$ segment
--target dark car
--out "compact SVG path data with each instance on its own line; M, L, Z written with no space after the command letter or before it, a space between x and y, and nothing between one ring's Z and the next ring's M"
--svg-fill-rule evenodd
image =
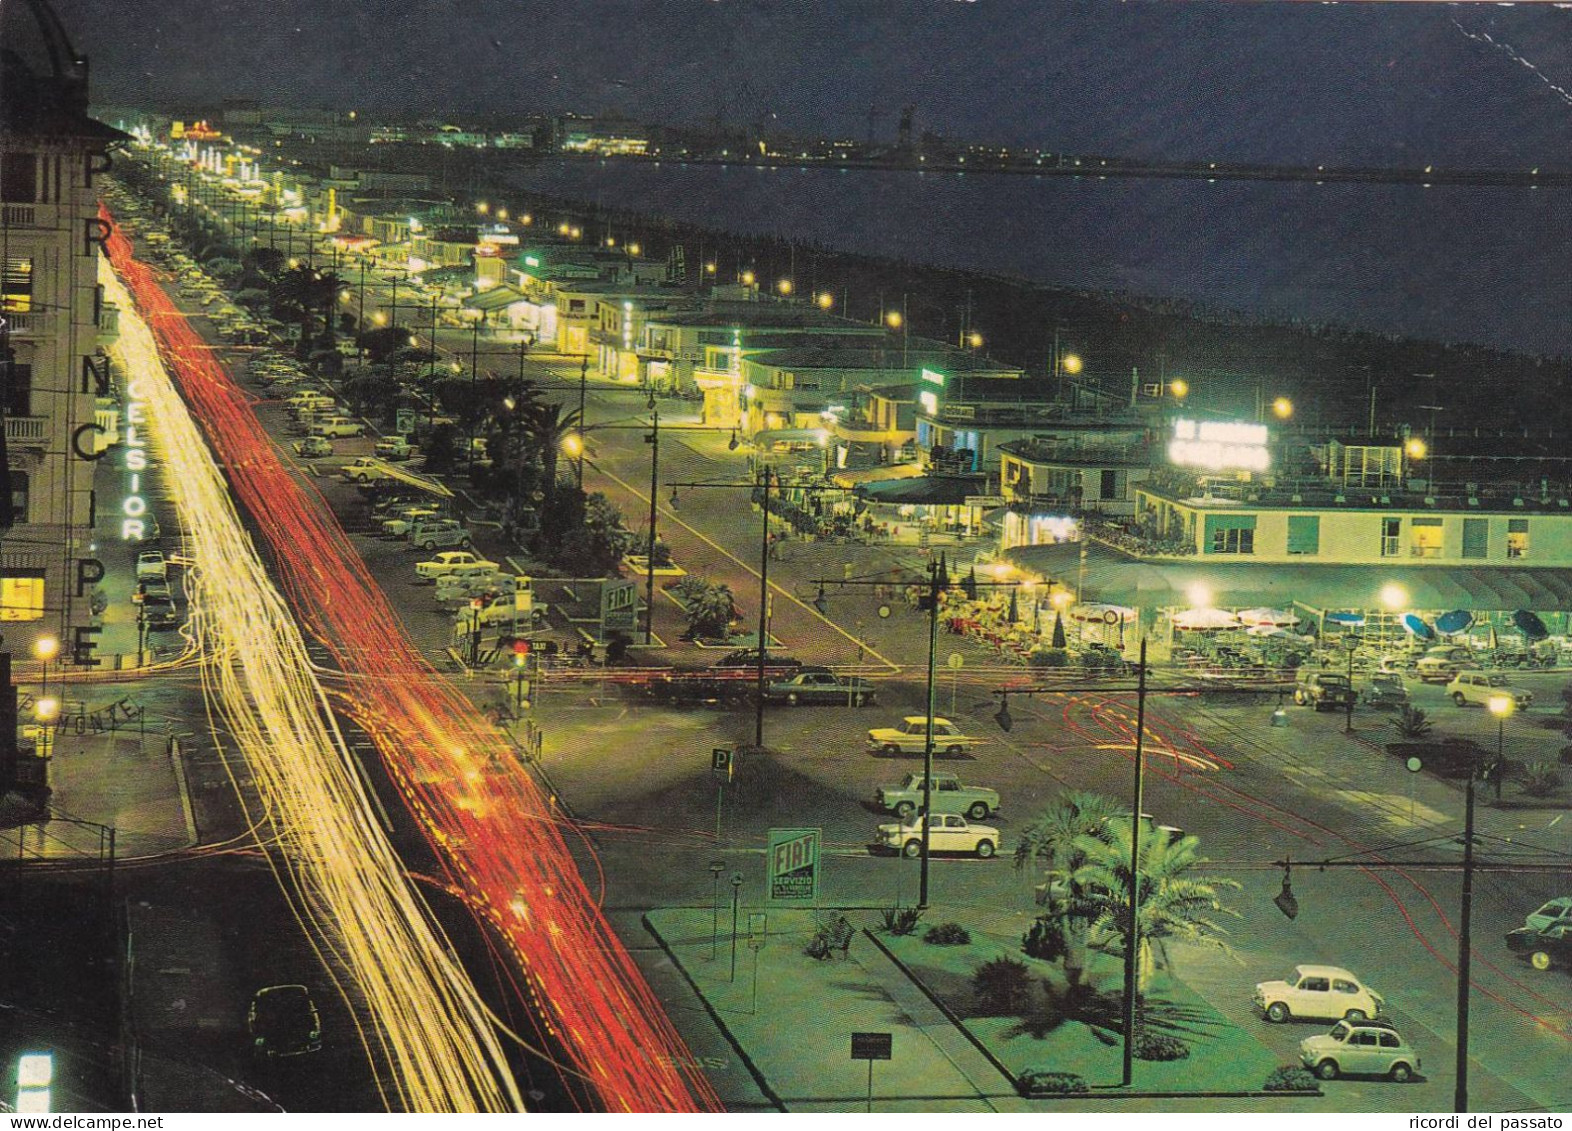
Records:
M862 677L842 677L826 669L801 668L788 678L772 681L767 688L767 699L772 702L783 702L789 705L840 705L860 706L874 701L875 687Z
M714 662L710 667L718 669L745 668L756 668L759 662L759 650L755 648L743 648L729 653ZM795 671L803 666L801 661L782 653L765 650L765 671Z
M696 706L729 704L749 699L757 684L749 670L738 668L719 671L712 669L685 670L679 669L663 672L628 685L637 697L673 706Z
M322 1046L320 1020L316 1007L306 986L296 984L273 986L259 990L252 1000L247 1018L247 1026L253 1042L253 1050L256 1055L270 1058L295 1056L319 1051Z
M1510 951L1526 958L1536 970L1547 970L1553 965L1572 966L1572 926L1555 926L1543 931L1527 926L1508 932L1504 939Z

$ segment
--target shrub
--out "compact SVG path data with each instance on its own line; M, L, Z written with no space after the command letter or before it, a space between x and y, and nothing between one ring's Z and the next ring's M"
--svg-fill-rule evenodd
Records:
M1143 1032L1138 1035L1134 1052L1136 1058L1148 1061L1174 1061L1189 1058L1191 1048L1182 1040L1173 1036Z
M907 907L886 908L882 913L883 929L891 935L904 936L912 934L915 930L922 913L920 909Z
M1024 1095L1067 1095L1088 1093L1089 1089L1083 1077L1075 1073L1026 1069L1017 1078L1017 1088Z
M1043 648L1039 647L1033 649L1028 655L1028 666L1035 668L1060 668L1068 665L1069 659L1067 651L1062 648Z
M1001 957L985 962L975 969L972 978L972 989L979 1009L987 1015L1014 1015L1025 1009L1030 1001L1032 980L1027 967L1023 962L1010 958Z
M1391 720L1393 726L1403 738L1412 740L1424 737L1432 729L1432 724L1427 718L1425 711L1410 704L1404 704L1398 716Z
M1537 762L1527 766L1522 774L1521 787L1523 792L1532 797L1547 797L1561 787L1563 781L1559 767L1555 763Z
M1263 1083L1262 1090L1268 1092L1314 1092L1320 1090L1316 1079L1310 1071L1298 1065L1283 1065L1274 1069Z
M1023 937L1022 949L1028 956L1047 961L1055 961L1067 953L1066 936L1062 921L1056 918L1044 916L1037 918Z
M968 930L958 923L950 922L935 926L929 929L924 936L924 943L936 945L953 946L968 945L972 941Z
M1564 765L1572 765L1572 744L1562 748L1559 754L1559 762Z

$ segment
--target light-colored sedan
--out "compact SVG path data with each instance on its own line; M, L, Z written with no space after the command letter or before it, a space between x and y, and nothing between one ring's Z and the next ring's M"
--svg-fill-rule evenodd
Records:
M981 858L988 858L996 855L1000 842L999 831L994 827L970 823L962 816L950 814L935 814L932 818L933 823L928 835L930 852L971 853ZM879 846L913 858L921 855L924 817L919 816L909 822L897 824L880 824L876 831L875 843Z
M423 580L433 580L457 572L494 572L499 568L498 563L481 558L475 553L465 550L439 552L432 559L419 562L415 565L416 576Z
M890 756L905 754L921 754L925 752L928 720L925 716L908 716L896 727L869 729L866 745L870 752ZM935 751L953 757L960 756L970 747L978 745L985 740L967 736L950 720L934 717L933 722L933 743Z
M1267 1020L1281 1024L1292 1018L1359 1021L1379 1016L1385 1000L1345 968L1319 965L1300 965L1284 980L1260 983L1255 987L1254 1004Z

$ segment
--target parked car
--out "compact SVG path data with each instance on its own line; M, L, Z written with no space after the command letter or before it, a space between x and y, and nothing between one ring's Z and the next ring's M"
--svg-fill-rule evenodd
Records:
M145 583L145 589L141 594L141 617L143 625L150 631L168 631L179 627L182 618L168 583L150 581Z
M1430 649L1416 662L1415 671L1421 681L1428 683L1449 683L1455 673L1472 666L1472 659L1467 649L1451 646L1443 646Z
M319 1051L322 1046L321 1030L319 1014L307 988L302 985L278 985L259 990L252 1000L247 1017L247 1025L256 1055L270 1058L294 1056Z
M416 525L410 529L410 544L428 552L441 547L460 547L467 548L472 544L470 536L466 529L455 520Z
M481 558L471 551L461 550L459 551L445 551L436 555L433 559L419 562L415 565L416 576L422 580L433 580L451 574L456 571L467 572L494 571L498 569L498 563Z
M323 436L309 435L302 439L294 442L291 447L298 454L304 457L311 458L331 455L333 451L332 441Z
M929 810L934 813L961 813L974 820L983 820L999 809L1000 796L994 789L962 784L956 775L947 773L934 773L931 778L929 792ZM924 776L920 773L909 773L901 783L879 787L875 794L875 803L881 809L893 812L903 820L909 819L923 808Z
M1329 1033L1305 1038L1300 1045L1300 1063L1323 1080L1333 1080L1344 1074L1385 1076L1398 1083L1411 1081L1421 1068L1419 1055L1403 1039L1391 1023L1381 1020L1339 1021Z
M1357 693L1346 675L1322 671L1311 671L1300 669L1293 696L1295 703L1304 706L1311 706L1318 711L1327 708L1346 709L1357 702Z
M873 685L860 677L841 677L826 669L802 669L787 679L772 682L767 686L766 697L773 702L783 702L789 705L843 705L860 706L873 701L875 694Z
M516 593L520 579L514 575L498 570L482 570L473 573L461 571L438 577L435 584L435 599L438 604L450 604L456 602L467 602L478 596L489 598Z
M869 729L867 739L867 748L871 752L888 756L924 753L926 748L927 718L923 716L907 716L895 727ZM961 755L967 748L978 745L985 740L964 735L955 724L946 719L935 717L933 721L934 749L952 757Z
M406 437L399 435L379 438L374 445L374 453L376 457L387 460L396 461L410 459L413 449Z
M1451 681L1447 683L1445 691L1455 704L1460 707L1472 704L1487 707L1492 699L1501 696L1510 697L1516 709L1525 709L1533 703L1533 694L1526 690L1510 686L1504 674L1477 670L1463 670L1455 673Z
M994 856L999 846L999 830L990 826L969 824L965 817L952 814L934 814L928 835L930 852L973 853L982 859ZM907 857L920 857L925 817L917 816L911 822L882 824L877 827L875 842L878 846L898 852Z
M425 504L409 504L395 509L392 516L383 520L381 527L383 536L402 538L407 537L415 526L424 522L429 522L440 517L438 508Z
M756 668L759 660L759 650L755 648L746 648L733 651L715 661L710 667L717 668ZM766 651L765 666L767 672L773 669L784 670L794 670L802 667L802 662L795 658L779 652Z
M1357 1021L1379 1016L1385 1000L1347 970L1339 967L1319 965L1299 965L1286 980L1259 983L1255 989L1254 1004L1267 1020L1280 1023L1292 1018Z
M161 550L146 550L138 554L136 565L136 577L139 582L152 580L166 581L168 573L167 562Z
M1363 694L1364 702L1370 706L1380 708L1400 708L1409 702L1409 695L1406 685L1401 676L1395 672L1376 672L1370 676Z
M1572 897L1557 897L1547 902L1525 917L1525 926L1535 930L1544 931L1563 926L1572 926Z
M362 456L355 459L340 469L340 474L346 479L362 485L391 477L391 472L384 461L375 457Z
M333 437L350 437L359 436L364 432L365 426L362 422L346 416L335 415L318 420L310 425L309 431L312 436Z
M1545 971L1555 965L1572 966L1572 925L1555 925L1542 930L1527 926L1508 932L1505 938L1506 945L1513 953L1526 958L1535 969Z

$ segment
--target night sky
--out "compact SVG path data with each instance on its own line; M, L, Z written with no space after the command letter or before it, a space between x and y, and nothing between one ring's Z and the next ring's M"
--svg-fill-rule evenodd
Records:
M54 0L79 47L92 57L95 101L127 103L243 96L263 101L450 116L473 112L621 112L648 121L698 123L723 112L732 124L764 117L784 129L861 138L870 102L884 110L878 133L892 139L901 105L915 104L918 131L1080 151L1206 159L1567 166L1572 163L1572 92L1572 29L1572 9L1542 5L1192 3L1176 0L1082 3L1046 0L187 0Z

